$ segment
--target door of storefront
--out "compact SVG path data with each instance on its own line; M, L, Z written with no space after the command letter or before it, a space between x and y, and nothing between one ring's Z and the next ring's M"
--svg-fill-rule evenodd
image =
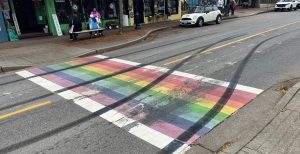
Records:
M143 0L135 0L133 1L134 9L134 14L138 13L139 15L139 21L140 23L144 23L144 4Z
M18 19L19 25L22 34L23 33L42 32L44 27L46 23L46 14L45 12L43 0L14 0L14 4L17 18Z
M0 11L0 42L4 42L8 41L8 38L7 29L6 29L4 21L5 21L4 18L2 11Z

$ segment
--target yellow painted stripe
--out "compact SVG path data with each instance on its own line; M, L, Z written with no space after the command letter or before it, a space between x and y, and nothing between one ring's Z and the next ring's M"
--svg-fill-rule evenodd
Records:
M196 104L206 108L211 109L217 105L217 102L206 100L202 99L204 100L199 99L194 102L192 103L195 104ZM227 105L223 105L225 106L221 109L220 113L221 112L225 114L230 115L237 111L237 109L229 106Z
M46 102L45 102L38 104L25 108L19 110L6 114L0 116L0 120L16 115L22 113L35 109L39 108L40 107L45 106L51 103L50 101Z
M236 44L241 42L258 36L267 33L289 26L299 23L300 21L295 22L291 23L285 25L274 28L272 28L268 30L252 35L242 38L232 42L215 47L208 49L200 53L193 54L188 56L186 56L182 58L177 59L164 64L166 66L178 63L192 57L193 56L204 54L207 54L209 52L215 51L215 50L226 47L231 45Z

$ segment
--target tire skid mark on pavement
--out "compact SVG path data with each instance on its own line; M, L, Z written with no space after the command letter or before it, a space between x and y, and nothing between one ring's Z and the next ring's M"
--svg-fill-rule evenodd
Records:
M155 63L163 61L177 56L196 51L198 53L209 48L210 47L218 43L222 42L226 40L237 38L244 35L245 34L238 34L240 35L236 35L228 37L204 46L195 48L196 49L189 50L166 57L147 63L145 63L126 68L119 71L104 75L97 78L92 78L92 80L89 80L76 85L70 86L66 88L61 87L61 88L53 93L50 93L19 102L9 105L0 108L0 111L31 102L33 101L42 99L67 90L74 89L81 86L88 85L95 82L106 79L128 72L135 70L139 68L154 64ZM59 73L65 70L70 70L74 68L80 68L84 66L90 66L90 64L95 64L99 62L107 61L110 59L116 59L114 58L110 58L100 59L93 57L86 57L76 60L72 61L74 64L74 62L78 63L79 61L79 64L75 65L70 66L72 67L64 67L60 69L57 69L53 71L49 71L31 76L33 75L23 75L28 76L23 80L30 80L30 81L34 80L33 78L37 76L41 76L50 75L57 72ZM170 73L174 72L176 66L177 68L181 65L182 65L184 61L183 62L178 64L171 69L169 69L170 71L165 73ZM160 81L168 75L166 74L160 78ZM85 60L89 62L82 62L80 61ZM153 84L149 85L153 87ZM5 84L9 84L10 82L9 83L5 83Z
M164 66L167 66L182 62L183 61L190 58L191 57L193 57L197 55L206 54L207 54L211 52L217 51L219 49L242 42L252 38L267 34L267 33L271 32L287 27L295 24L300 23L300 21L295 21L297 22L294 22L280 26L266 30L266 31L261 32L248 36L245 37L225 44L208 49L200 53L197 53L196 55L192 54L193 55L184 56L186 57L179 58L175 60L173 60L164 64Z
M228 102L215 117L208 117L212 119L204 127L192 135L190 139L186 141L182 141L175 139L187 130L213 108L231 83L177 71L173 71L169 74L157 82L158 79L170 70L165 68L148 65L121 74L85 85L59 92L57 94L68 100L74 100L74 103L94 113L99 113L99 116L113 123L117 126L161 149L172 143L175 153L181 153L189 149L189 145L200 137L204 135L239 109L248 103L263 91L262 90L237 84ZM34 68L22 71L16 73L25 78L32 77L29 80L53 92L55 92L105 75L142 64L114 58L110 59L105 56L99 55L92 57L41 68ZM77 68L70 69L41 76L38 75L57 70L78 65L78 63L88 62L97 59L109 59ZM174 145L174 140L179 143ZM120 102L121 100L122 104L114 105ZM140 90L143 92L135 94ZM128 96L133 96L127 100ZM149 89L145 88L149 85Z

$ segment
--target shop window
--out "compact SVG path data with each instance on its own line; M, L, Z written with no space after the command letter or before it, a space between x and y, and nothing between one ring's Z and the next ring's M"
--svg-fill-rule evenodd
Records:
M107 19L117 19L118 17L118 0L105 0L104 5L104 18Z
M56 13L58 17L60 23L63 24L69 23L71 16L72 8L71 4L73 3L69 3L69 0L55 0Z
M160 15L164 15L165 13L165 8L166 4L165 6L165 0L155 0L155 7L154 5L155 10L155 14Z
M146 18L147 17L155 15L154 14L154 1L152 0L144 0L144 10Z
M167 3L168 7L168 14L178 14L178 6L179 0L167 0L168 4Z
M93 8L96 8L99 13L101 14L101 12L98 7L97 5L97 1L95 0L84 0L83 3L83 11L82 9L84 16L84 20L86 21L89 17L91 13L93 10Z
M125 15L129 15L129 5L128 0L123 0L123 14Z

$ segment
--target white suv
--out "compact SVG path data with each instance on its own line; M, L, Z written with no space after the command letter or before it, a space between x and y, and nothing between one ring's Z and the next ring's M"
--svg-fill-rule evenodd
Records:
M187 14L183 15L180 21L180 26L195 25L201 27L202 27L204 23L211 22L215 22L218 24L220 24L222 20L220 10L215 5L211 5L209 6L197 6L195 10L191 14Z
M294 9L295 10L297 10L298 1L294 0L281 0L275 4L275 11L281 10L285 10L290 11Z

